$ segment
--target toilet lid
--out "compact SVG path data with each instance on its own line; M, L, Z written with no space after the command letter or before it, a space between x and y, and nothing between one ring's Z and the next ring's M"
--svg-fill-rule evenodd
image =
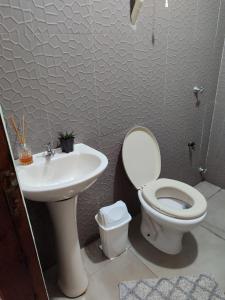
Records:
M159 179L152 183L151 183L144 187L142 194L144 199L149 205L163 214L174 218L183 219L194 219L199 217L206 213L207 207L207 203L204 196L197 190L189 185L179 181L168 179ZM165 201L160 201L160 198L170 198L175 200L179 200L188 205L186 208L182 209L174 207L168 206Z
M159 146L155 137L150 130L144 127L139 126L130 130L125 137L122 149L122 158L125 169L128 176L130 180L137 189L139 189L145 185L155 180L159 177L161 170L161 159Z

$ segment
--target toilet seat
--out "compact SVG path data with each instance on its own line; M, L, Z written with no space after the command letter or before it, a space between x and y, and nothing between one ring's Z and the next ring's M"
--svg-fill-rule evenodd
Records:
M151 182L143 187L142 193L143 197L147 204L161 213L174 218L181 219L194 219L199 217L205 214L207 208L207 204L205 199L203 195L198 191L194 188L186 184L179 181L168 179L158 179L157 181ZM188 205L189 207L185 209L172 209L162 203L157 199L161 197L168 197L180 200Z
M137 189L142 191L143 198L146 203L161 213L168 216L179 219L195 219L203 215L206 211L207 207L207 203L203 195L194 188L189 185L176 180L166 179L158 179L161 171L161 157L158 143L155 137L151 131L145 127L137 126L130 130L125 137L122 149L122 157L124 166L127 174L130 180ZM173 198L186 203L191 207L184 209L178 209L169 207L159 201L160 197L168 198Z
M159 177L161 170L161 158L159 146L155 137L150 130L144 127L138 126L130 130L127 134L124 141L122 149L122 156L123 162L127 175L132 183L137 189L141 189L145 185L150 182L154 181Z

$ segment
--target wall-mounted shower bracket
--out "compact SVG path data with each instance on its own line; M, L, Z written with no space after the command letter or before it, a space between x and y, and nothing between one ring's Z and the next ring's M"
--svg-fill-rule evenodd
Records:
M198 96L198 95L203 93L205 89L206 88L202 87L194 86L193 90L193 94L194 93L197 98Z
M189 150L191 151L195 151L196 143L191 141L191 142L188 143Z
M199 106L200 105L199 94L202 94L204 92L205 88L203 87L194 86L193 91L194 94L196 98L197 102L196 101L196 106Z
M189 152L189 158L192 165L192 161L193 151L197 150L196 149L196 143L194 141L190 141L188 144Z

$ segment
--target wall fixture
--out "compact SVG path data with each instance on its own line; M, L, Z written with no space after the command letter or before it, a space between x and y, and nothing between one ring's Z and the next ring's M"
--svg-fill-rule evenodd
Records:
M198 95L203 93L205 89L203 88L205 87L201 87L195 86L193 89L193 91L196 97L198 97Z
M204 92L205 88L203 87L194 86L193 88L193 92L196 98L197 102L196 101L196 106L199 106L200 105L199 94L202 94Z
M189 158L191 163L192 163L192 159L193 151L197 150L196 149L196 143L192 141L191 140L188 144L189 152Z
M191 142L188 143L189 150L191 151L195 151L196 143L191 141Z
M202 180L203 182L205 179L205 174L207 173L207 169L200 166L198 169L199 172Z
M143 4L144 0L135 0L135 2L132 10L131 17L131 21L132 25L135 25L136 22L139 14L140 12L140 10Z
M135 25L136 22L140 12L141 8L143 4L144 0L135 0L133 6L131 13L131 24L134 25ZM168 0L165 0L165 6L167 9L169 5ZM155 7L155 4L154 5Z
M198 169L199 173L201 174L205 174L207 171L207 169L200 166Z

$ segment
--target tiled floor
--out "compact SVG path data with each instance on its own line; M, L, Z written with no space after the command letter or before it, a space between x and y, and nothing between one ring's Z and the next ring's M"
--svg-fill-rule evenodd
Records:
M173 256L167 255L160 252L153 247L140 235L139 228L140 218L136 218L132 223L130 227L129 242L129 247L127 251L119 257L110 261L104 257L98 247L98 241L90 245L82 250L82 256L89 278L89 286L87 292L77 300L115 300L119 299L118 290L118 284L120 281L165 276L187 275L196 274L203 272L212 273L219 283L221 288L225 290L225 217L225 191L207 182L202 182L195 187L202 192L208 200L208 215L203 224L195 229L190 233L185 234L183 241L183 250L179 255ZM56 286L56 279L55 270L53 267L46 275L46 281L51 300L67 300L60 292Z

